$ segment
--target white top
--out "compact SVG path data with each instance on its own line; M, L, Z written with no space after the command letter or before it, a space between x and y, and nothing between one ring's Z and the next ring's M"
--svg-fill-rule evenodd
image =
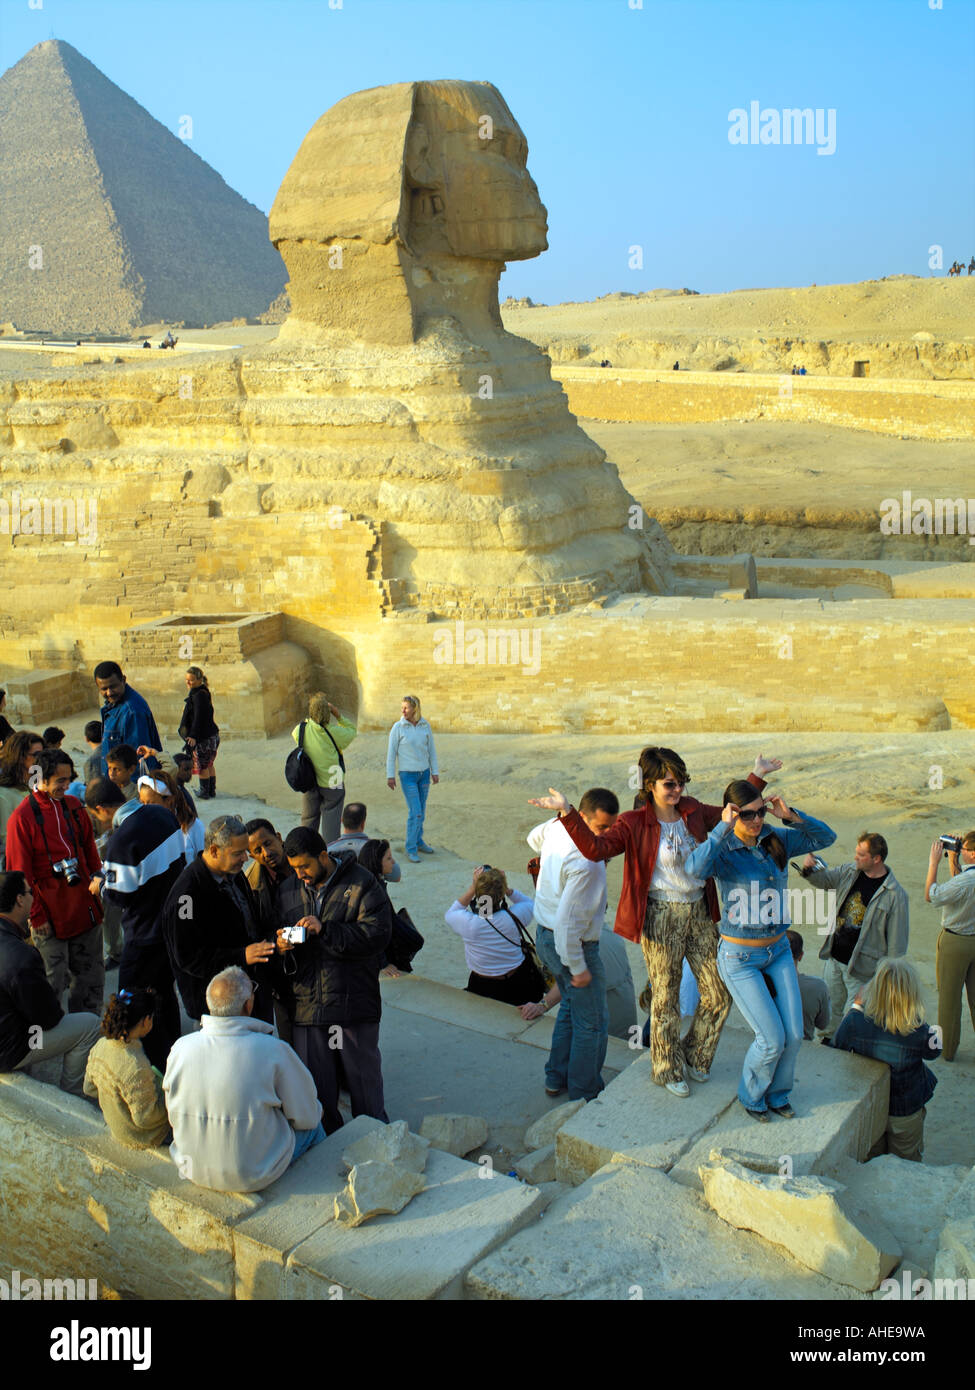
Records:
M414 724L402 717L391 729L388 741L386 777L393 778L396 774L396 761L398 756L400 772L430 770L432 775L439 775L431 727L423 717Z
M294 1153L295 1130L315 1129L322 1115L314 1080L291 1047L273 1036L272 1026L249 1016L217 1017L204 1014L201 1020L201 1031L178 1038L170 1051L163 1086L174 1138L169 1151L181 1174L199 1186L222 1191L258 1191L285 1173Z
M516 926L505 911L482 916L455 900L445 914L446 924L463 939L467 965L470 970L479 975L497 977L507 975L522 963L524 956ZM513 889L509 895L509 903L513 913L525 928L532 921L533 909L532 900Z
M650 897L655 901L691 902L699 900L704 894L705 880L686 874L683 868L683 861L690 852L696 848L698 843L688 829L681 818L672 823L659 821L660 838L655 866L650 886Z
M553 931L555 948L561 960L573 976L581 974L587 969L582 946L583 941L598 941L607 905L606 863L589 861L575 845L560 819L556 818L536 826L527 837L528 844L540 858L541 866L536 886L534 909L536 921Z

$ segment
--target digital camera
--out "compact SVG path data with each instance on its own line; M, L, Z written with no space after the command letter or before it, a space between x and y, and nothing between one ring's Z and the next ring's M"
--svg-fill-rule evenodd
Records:
M52 870L55 876L63 878L68 886L75 886L81 883L81 877L78 871L78 862L76 858L68 858L52 863Z
M283 928L283 941L293 944L304 944L306 940L306 927L296 925Z

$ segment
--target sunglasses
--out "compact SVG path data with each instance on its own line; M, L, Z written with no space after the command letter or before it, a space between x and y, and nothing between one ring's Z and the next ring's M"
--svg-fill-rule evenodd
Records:
M662 781L662 786L666 789L671 790L669 789L682 788L685 784L685 783L672 779L666 779Z
M744 820L759 819L764 819L767 812L766 807L756 810L744 810L739 812L739 818Z

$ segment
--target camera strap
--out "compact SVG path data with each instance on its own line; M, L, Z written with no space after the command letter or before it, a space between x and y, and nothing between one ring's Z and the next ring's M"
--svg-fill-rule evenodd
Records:
M52 866L56 863L54 859L47 839L42 812L32 792L29 792L28 797L34 817L40 830L46 852ZM69 807L65 807L65 820L73 851L73 857L80 862L79 849L72 818Z

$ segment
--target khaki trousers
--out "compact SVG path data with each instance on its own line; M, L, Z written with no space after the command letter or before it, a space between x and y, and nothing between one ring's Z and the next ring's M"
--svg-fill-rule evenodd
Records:
M879 1155L889 1153L910 1161L921 1162L923 1157L923 1126L927 1108L923 1107L910 1116L898 1117L888 1116L886 1131L874 1145L867 1156L868 1160Z
M966 991L970 1014L975 1029L975 936L964 936L942 929L936 946L936 976L938 991L938 1021L943 1037L943 1058L948 1061L954 1058L959 1044L961 1027L962 989Z

